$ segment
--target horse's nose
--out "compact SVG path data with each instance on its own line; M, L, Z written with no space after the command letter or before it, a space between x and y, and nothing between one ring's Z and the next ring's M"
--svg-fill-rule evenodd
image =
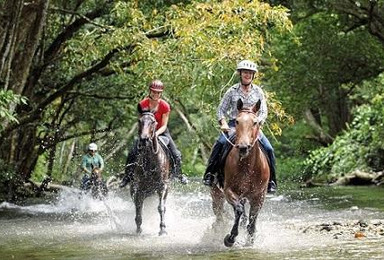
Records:
M150 140L148 137L143 137L141 138L140 139L140 144L145 146L149 144Z
M242 154L246 154L248 151L250 147L250 145L239 144L235 146L239 149L239 153Z

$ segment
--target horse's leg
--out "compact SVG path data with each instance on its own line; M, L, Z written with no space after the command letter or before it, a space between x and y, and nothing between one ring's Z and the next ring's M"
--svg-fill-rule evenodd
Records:
M233 206L235 217L234 225L233 226L230 233L224 238L224 242L225 246L230 247L234 245L235 239L238 235L238 230L241 216L244 214L244 200L239 200L235 194L231 191L226 191L227 195L227 199L229 203Z
M136 210L136 215L135 219L136 225L137 226L136 233L140 234L142 231L141 227L142 223L142 215L143 203L144 199L143 195L136 193L134 197L134 201Z
M259 198L250 202L251 206L250 205L249 220L249 224L247 225L248 237L248 243L251 245L253 245L254 241L254 236L256 229L256 221L260 210L263 204L264 200L263 198Z
M215 225L222 224L224 221L223 217L224 209L224 195L222 191L215 185L216 186L213 186L211 190L212 204L213 211L216 217L216 220Z
M166 206L165 205L168 191L168 187L165 187L164 189L158 192L159 197L159 201L158 210L160 217L160 228L159 235L164 235L168 233L165 230L166 227L164 219L166 210Z
M245 228L248 222L248 215L247 217L245 206L244 208L244 212L241 218L240 225L243 228ZM241 203L242 203L244 206L246 201L244 198Z

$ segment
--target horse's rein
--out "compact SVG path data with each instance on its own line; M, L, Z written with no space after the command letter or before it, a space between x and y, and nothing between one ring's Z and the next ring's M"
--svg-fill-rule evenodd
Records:
M234 148L235 144L231 142L227 136L227 133L223 131L221 131L222 134L228 143L230 143Z

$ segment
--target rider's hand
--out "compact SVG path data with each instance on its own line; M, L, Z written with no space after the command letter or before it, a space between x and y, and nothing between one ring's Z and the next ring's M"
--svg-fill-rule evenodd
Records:
M227 132L230 130L230 129L226 121L224 120L223 120L221 125L220 128L222 131Z

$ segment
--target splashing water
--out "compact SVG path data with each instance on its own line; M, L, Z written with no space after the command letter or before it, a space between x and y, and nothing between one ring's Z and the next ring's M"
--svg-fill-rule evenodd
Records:
M4 202L0 204L0 245L2 249L1 258L19 254L33 255L40 259L44 258L69 259L75 255L79 259L124 259L136 257L144 258L189 256L203 259L218 257L224 259L239 257L243 259L351 259L351 253L358 240L337 241L325 233L307 233L302 231L308 226L326 221L342 221L346 219L374 218L382 213L357 208L334 211L324 210L316 206L322 202L315 198L301 201L293 200L288 195L268 196L257 223L257 234L255 244L251 247L244 247L246 235L245 230L241 229L241 234L233 249L228 250L223 244L223 238L230 230L233 214L231 208L227 205L229 223L218 229L211 228L215 219L211 207L211 201L208 190L197 189L192 191L174 190L169 195L165 217L168 235L158 236L159 226L158 201L156 195L149 198L144 202L142 234L136 235L135 208L127 190L113 191L103 200L96 200L87 194L81 194L78 190L69 188L60 192L54 202L23 206ZM361 252L374 258L373 250L377 245L374 239L360 246Z

